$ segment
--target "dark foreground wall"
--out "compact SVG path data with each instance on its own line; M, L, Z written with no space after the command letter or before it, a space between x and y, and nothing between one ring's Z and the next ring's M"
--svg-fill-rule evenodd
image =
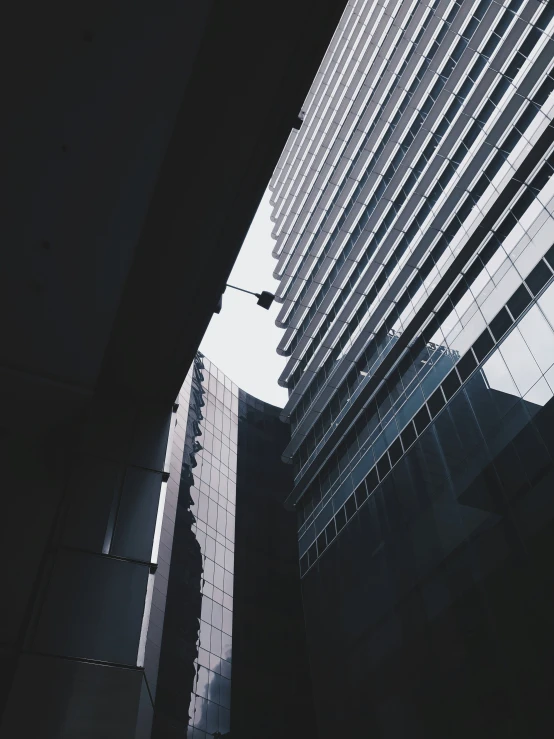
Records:
M305 641L298 566L295 515L284 509L283 503L292 486L292 469L281 461L280 456L288 441L289 428L279 420L279 409L240 391L239 406L235 567L231 731L233 739L310 739L316 736Z
M161 487L166 476L165 459L172 409L113 398L108 402L98 402L70 425L50 430L47 439L35 433L31 417L27 434L4 434L0 451L4 500L0 522L0 538L6 551L4 581L0 614L0 738L23 739L36 735L46 739L137 739L148 735L135 732L150 724L152 709L144 671L145 604L151 591L156 599L162 575L154 583L155 557L153 553Z

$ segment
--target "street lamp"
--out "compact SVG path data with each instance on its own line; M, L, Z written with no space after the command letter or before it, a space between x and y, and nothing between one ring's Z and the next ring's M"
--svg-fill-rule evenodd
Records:
M258 299L257 304L261 307L267 310L269 309L273 302L275 295L267 291L263 291L260 293L256 293L228 284L225 286L256 296ZM215 313L220 313L222 306L222 295L215 311Z

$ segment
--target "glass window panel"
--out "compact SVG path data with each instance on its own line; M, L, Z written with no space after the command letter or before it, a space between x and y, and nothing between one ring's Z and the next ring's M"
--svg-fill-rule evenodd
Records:
M206 717L207 712L205 709L206 700L201 697L197 696L195 701L193 721L194 726L199 729L206 729Z
M206 557L206 540L207 538L205 533L197 528L196 532L196 537L201 549L202 555Z
M224 575L224 571L222 567L216 564L214 567L214 580L213 584L220 589L223 590Z
M346 502L345 507L345 509L346 515L348 519L355 513L356 509L356 504L355 499L353 494Z
M218 506L218 514L217 527L217 531L223 535L225 535L227 522L227 512L222 506Z
M549 249L548 250L544 256L545 259L553 270L554 270L554 246Z
M452 396L460 386L460 381L455 370L452 370L443 381L442 386L445 396L448 401Z
M541 375L540 370L529 350L519 331L516 328L506 339L501 345L500 350L508 368L509 369L522 397L536 383Z
M543 260L541 260L531 273L526 277L526 282L533 295L537 295L544 286L550 280L553 275Z
M210 651L211 633L211 626L204 621L200 621L200 635L199 633L200 641L200 645L206 650Z
M218 674L222 671L220 669L221 661L220 657L216 655L212 654L210 654L210 668L213 674L214 673Z
M535 305L519 323L518 328L530 349L534 358L543 373L554 364L554 333L537 306Z
M504 307L490 323L490 328L496 340L499 341L501 338L511 326L513 322L509 314Z
M222 633L222 658L230 662L232 661L232 636L224 633Z
M219 706L215 703L211 701L207 701L207 709L206 730L208 735L212 735L219 730Z
M333 517L330 522L327 526L325 530L326 538L328 544L335 538L336 534L335 521ZM365 485L364 488L365 490Z
M221 657L221 647L222 633L220 629L212 628L211 634L210 649L211 653L216 656Z
M542 297L538 300L538 304L544 314L548 320L551 326L554 327L554 283L546 290Z
M228 634L232 634L232 611L224 607L223 606L222 614L223 618L223 622L222 627L223 631Z
M198 654L198 663L208 668L209 664L209 652L201 647L199 647Z
M197 695L206 698L208 697L208 693L210 677L210 673L209 670L202 666L198 666L198 673L196 691Z
M415 414L424 402L425 399L422 392L421 387L418 386L407 400L397 412L396 419L398 428L401 428L412 419Z
M323 532L317 537L316 541L318 556L321 556L324 551L326 548L326 541L325 532Z
M374 467L367 476L365 480L367 489L369 494L371 494L378 484L378 480L377 471L375 467Z
M553 394L552 390L544 378L541 378L531 389L525 396L525 401L542 407L550 400Z
M219 728L221 734L227 734L230 730L230 712L227 708L220 707L219 712Z
M391 463L389 457L388 452L385 452L381 458L377 462L376 466L373 471L377 477L378 474L378 479L381 480L387 475L391 468Z
M462 357L456 366L459 374L462 380L465 381L476 367L477 363L473 354L470 350Z
M225 569L232 573L234 572L234 559L233 552L226 548L225 551L225 566L224 564Z
M207 521L208 525L215 529L217 520L217 511L218 507L214 500L210 499L209 502L208 512L208 516Z
M341 530L344 526L346 523L346 516L344 507L342 507L337 513L335 518L336 522L337 532Z
M235 517L228 512L227 518L225 534L226 538L233 542L234 542L235 518ZM234 497L234 490L233 492L233 499Z
M230 709L231 684L230 680L229 680L224 677L220 677L220 705Z
M201 619L207 623L211 623L212 611L212 605L213 601L207 597L203 597L201 604Z
M214 539L210 536L206 536L206 546L205 553L208 558L212 560L215 560L216 543Z
M554 366L548 370L545 374L545 378L549 385L552 390L554 391Z
M219 565L224 566L225 562L225 549L222 544L221 545L218 541L216 544L216 549L215 560Z
M217 603L213 603L211 618L211 624L219 629L223 628L222 627L222 617L223 609L221 605Z
M224 585L223 589L226 594L232 596L233 592L233 577L231 573L224 571Z
M416 433L412 422L410 422L401 433L401 438L403 447L405 451L409 448L416 438Z
M217 669L216 672L211 675L210 685L208 698L212 701L216 703L220 703L220 687L222 679L219 673L219 669ZM218 666L220 663L218 660Z
M384 430L383 434L387 448L391 444L398 435L398 428L396 423L396 419L393 418L388 424Z
M492 390L496 390L505 393L517 396L519 395L517 388L500 352L496 350L483 365L482 372L488 385Z
M213 584L214 570L215 566L212 560L206 558L204 561L204 579L208 582Z
M507 306L515 320L518 318L531 301L531 297L525 285L523 284L517 289L512 297L508 301Z
M440 412L445 403L441 388L439 387L430 397L428 400L428 406L430 410L431 414L433 418Z
M388 445L383 434L381 434L374 440L371 451L376 458L380 457L386 449Z
M397 438L388 450L392 466L399 460L403 453L402 447L401 443L400 438Z
M481 361L492 348L494 346L494 342L488 330L485 330L482 334L476 341L473 347L474 352L478 360Z
M417 414L414 419L414 423L418 434L421 434L429 422L430 418L428 410L425 405Z

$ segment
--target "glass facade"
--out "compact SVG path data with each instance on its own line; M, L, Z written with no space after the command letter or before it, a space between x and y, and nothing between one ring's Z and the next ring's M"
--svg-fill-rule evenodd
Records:
M157 589L152 602L145 666L150 691L155 694L154 739L178 736L200 739L216 736L265 737L315 738L313 711L298 566L295 513L285 510L283 503L292 486L292 470L279 457L290 438L289 427L279 420L280 410L241 391L209 359L198 353L179 395L169 445L170 470L160 536ZM165 575L163 583L158 576L162 569Z
M170 563L155 711L154 737L174 736L174 731L193 739L204 739L217 733L224 735L230 731L232 641L233 627L233 590L238 418L238 388L206 358L198 353L186 381L188 402L177 410L176 442L184 447Z
M553 524L547 495L553 462L554 322L554 5L536 0L415 2L350 2L306 102L304 122L271 180L281 325L286 331L277 351L289 358L280 380L290 393L282 418L291 420L293 435L282 456L294 465L294 486L287 503L297 511L300 567L319 736L542 736L538 727L547 717L546 685L552 685L549 665L554 655L546 625L553 607L547 594L554 578L547 541Z
M326 551L303 579L303 592L320 736L353 735L438 737L545 736L553 731L549 696L553 683L554 645L551 638L554 537L554 412L552 370L554 333L539 302L451 398L425 426L390 471L364 481L327 527L316 547ZM554 285L543 296L551 309ZM535 353L537 330L544 341ZM550 352L545 363L543 349Z
M202 376L201 385L203 396L202 418L199 422L200 427L199 448L195 455L194 485L189 489L192 501L191 510L196 520L192 528L202 554L203 572L201 587L201 609L196 673L189 711L194 732L193 739L202 739L218 731L224 735L230 728L231 670L232 648L234 547L236 489L238 388L206 358L199 358Z

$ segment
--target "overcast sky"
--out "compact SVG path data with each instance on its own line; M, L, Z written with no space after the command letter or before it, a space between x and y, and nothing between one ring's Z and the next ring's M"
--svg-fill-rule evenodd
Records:
M220 314L214 314L199 349L243 390L265 401L281 407L286 403L288 392L276 383L287 359L276 354L276 348L284 332L275 326L275 318L281 306L274 302L269 311L257 306L255 297L227 288L223 296L223 306ZM279 285L272 275L276 262L271 253L275 243L271 236L273 224L270 220L269 192L267 190L252 223L229 279L229 283L258 293L264 290L274 293Z

